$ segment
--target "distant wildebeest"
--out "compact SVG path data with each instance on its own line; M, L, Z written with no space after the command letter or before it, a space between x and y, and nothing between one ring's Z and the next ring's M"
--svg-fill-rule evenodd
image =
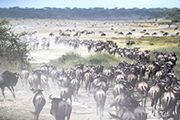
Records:
M0 88L2 89L2 93L5 98L4 89L5 87L9 87L8 88L11 92L14 98L16 97L15 94L15 92L13 86L16 86L17 82L18 82L19 74L10 72L8 71L4 71L0 76Z
M162 36L166 36L170 33L166 32L162 34L164 35Z
M119 32L118 35L124 35L124 33L123 32Z
M28 84L29 72L29 71L25 69L27 68L20 67L19 68L21 71L20 75L22 87L23 87L25 82L26 86Z
M130 30L133 31L135 31L135 29Z
M101 36L106 36L106 34L105 33L101 33Z
M54 116L56 120L65 120L66 116L67 118L67 120L71 119L70 118L71 113L72 111L72 107L69 103L65 101L60 98L51 98L52 94L51 96L50 94L49 99L53 100L51 102L51 107L50 114Z
M145 35L151 35L147 32L145 33L143 34Z
M153 35L151 36L156 35L158 34L155 32L151 34Z
M126 44L127 46L131 46L132 45L136 43L133 41L127 41Z
M175 27L174 30L177 30L179 28Z
M51 36L51 37L55 35L52 33L50 33L49 36Z
M31 112L34 114L34 120L38 120L40 112L41 112L43 108L46 103L45 97L44 96L42 92L42 91L44 91L39 89L35 90L32 88L33 89L29 89L31 90L35 93L36 93L33 99L33 104L35 108L35 112Z
M133 34L130 32L129 31L126 35L126 36L131 35Z
M178 32L174 35L179 35L179 32Z
M145 29L140 32L140 33L144 33L148 30Z

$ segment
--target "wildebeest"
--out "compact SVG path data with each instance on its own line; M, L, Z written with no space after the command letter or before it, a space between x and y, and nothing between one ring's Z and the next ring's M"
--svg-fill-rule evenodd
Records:
M72 107L69 103L65 101L60 98L51 98L52 94L51 96L50 94L49 99L53 100L51 102L51 107L50 114L54 116L56 120L65 120L66 116L67 118L67 120L71 119L70 118L71 113L72 111Z
M162 34L164 35L162 36L166 36L170 33L166 32Z
M68 98L69 100L70 98L71 105L72 103L72 96L74 92L74 86L71 84L68 85L68 86L62 89L60 93L60 97L65 99L66 102Z
M80 82L76 79L72 79L70 83L73 87L73 91L74 101L77 100L78 102L78 93L80 86Z
M25 68L19 67L21 71L20 75L21 81L22 86L24 86L24 82L25 82L27 86L29 75L29 71L25 69L27 68Z
M126 35L126 36L131 35L133 34L130 32L129 31Z
M119 107L119 110L117 111L116 112L117 115L115 115L109 112L109 114L113 117L117 118L121 120L146 120L147 118L147 114L145 110L142 106L140 106L138 101L131 97L129 93L125 92L122 93L116 97L114 102L110 105L110 107L117 106Z
M90 93L91 82L92 83L93 82L93 78L92 74L89 70L85 72L84 75L85 88L87 93L88 93L88 97Z
M152 113L153 113L155 117L155 112L153 111L155 111L158 100L159 98L159 102L161 102L161 98L160 100L161 95L161 91L159 90L161 90L159 84L157 83L151 87L148 92L149 97L150 97L152 109Z
M34 70L32 75L30 77L28 81L31 88L38 89L39 85L41 90L42 87L41 80L41 70Z
M178 32L174 35L179 35L179 32Z
M14 98L16 97L15 94L13 86L16 86L19 76L19 74L17 73L13 73L8 71L4 71L0 76L0 87L2 90L2 94L5 98L4 89L5 87L9 87L8 88L11 92Z
M94 93L94 98L96 102L97 106L96 104L97 107L96 112L98 116L98 108L100 111L100 117L104 116L103 115L104 107L106 100L106 94L101 88L101 86L97 86Z
M38 120L40 112L41 112L43 108L46 103L45 97L44 96L42 92L44 90L36 89L38 90L30 89L35 93L36 93L33 99L33 104L35 108L35 112L33 112L34 116L34 120Z
M144 79L138 84L137 89L137 90L140 96L142 101L140 102L142 102L142 106L144 106L145 108L146 104L146 100L148 95L149 87L145 79ZM144 102L143 100L144 97Z
M149 74L148 75L148 81L151 77L151 80L153 80L153 78L156 73L160 68L160 66L158 62L153 61L152 64L151 63L148 67Z
M49 74L50 74L50 76L52 80L52 85L55 89L60 76L60 70L59 72L55 66L52 66L52 69Z

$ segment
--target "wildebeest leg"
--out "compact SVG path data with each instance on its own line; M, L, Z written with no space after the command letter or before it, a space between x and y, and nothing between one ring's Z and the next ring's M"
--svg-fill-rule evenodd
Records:
M102 104L101 112L101 116L104 116L103 112L104 110L104 106Z
M118 106L116 105L115 107L116 111L116 115L120 114L119 113Z
M89 82L88 87L88 97L90 94L90 86L91 84Z
M98 102L97 105L96 113L98 116Z
M23 88L24 86L24 79L21 78L21 84Z
M151 76L151 72L149 72L148 77L148 82Z
M146 107L146 104L147 96L145 96L144 101L144 107Z
M70 97L70 100L72 106L72 97Z
M4 97L5 99L4 88L5 87L0 88L2 89L2 94Z
M38 120L39 114L38 115L34 114L34 120Z
M155 117L155 113L157 102L158 99L156 99L153 107L153 114Z
M16 98L13 87L11 85L11 89L9 86L7 86L8 88L11 92L14 98Z

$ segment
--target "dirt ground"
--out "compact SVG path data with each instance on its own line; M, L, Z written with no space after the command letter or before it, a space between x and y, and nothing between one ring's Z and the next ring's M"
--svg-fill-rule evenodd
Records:
M4 98L0 93L0 120L32 120L34 115L30 113L35 110L32 101L34 95L28 88L28 86L24 87L21 86L21 81L20 79L15 89L16 96L15 100L9 90L5 87L5 92L6 98ZM43 63L47 63L52 59L56 59L67 52L75 52L85 57L96 53L92 52L88 53L87 49L84 47L80 47L79 49L75 50L66 46L58 46L54 45L54 37L51 38L48 36L49 32L54 31L56 35L59 28L55 27L44 28L45 23L52 27L52 24L48 24L50 22L48 21L44 21L43 25L34 25L34 23L26 21L22 23L28 22L26 24L22 24L22 25L15 20L14 23L15 25L19 25L19 27L17 26L14 30L18 32L25 31L31 31L36 30L38 31L37 35L40 39L44 36L48 37L51 41L51 43L50 50L43 50L40 48L31 52L31 56L34 60L30 61L32 65L40 64ZM113 86L111 86L107 92L107 97L105 105L104 114L104 115L101 119L100 116L96 115L96 103L93 97L93 90L91 90L91 93L89 97L85 91L84 85L80 87L78 98L78 101L73 101L72 106L73 109L72 112L70 120L102 120L100 119L107 120L113 120L113 119L109 114L108 112L112 112L115 113L115 108L110 108L109 106L112 102L114 100L113 96L112 91ZM55 119L50 113L50 109L51 105L50 101L48 97L51 93L54 96L59 96L59 92L57 89L53 89L52 85L51 88L49 92L45 92L44 94L46 98L46 103L41 113L40 112L39 120L55 120ZM148 119L146 120L158 120L159 116L154 117L151 113L151 109L149 99L148 97L146 110L148 114ZM61 27L62 30L63 29L74 28L73 23L69 24L66 24L66 27ZM76 29L86 29L81 26L80 27ZM40 19L37 23L41 23ZM98 29L102 30L102 26ZM51 85L51 81L49 81L50 86ZM21 30L18 28L22 28ZM85 23L87 22L82 21ZM101 39L103 38L98 38Z

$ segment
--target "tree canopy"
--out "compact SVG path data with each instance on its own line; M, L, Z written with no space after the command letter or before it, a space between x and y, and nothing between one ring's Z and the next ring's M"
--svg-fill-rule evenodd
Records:
M175 23L180 22L180 9L176 8L166 11L166 17L167 19L171 19L173 23Z
M128 8L130 9L122 8L114 8L110 9L101 7L89 8L76 8L78 7L72 8L67 7L65 8L53 8L49 7L39 8L26 8L13 7L9 8L0 8L0 17L7 18L22 18L41 19L71 19L76 20L74 19L89 20L135 20L148 19L161 18L165 16L165 11L169 9L167 8L148 8L150 9L142 8L143 9L135 8Z
M12 28L12 26L10 26L10 20L6 19L0 19L0 59L1 65L3 62L7 62L14 65L23 64L23 65L28 64L28 55L30 51L30 49L28 47L28 43L20 40L20 37L26 34L25 32L20 34L13 33L11 30Z

